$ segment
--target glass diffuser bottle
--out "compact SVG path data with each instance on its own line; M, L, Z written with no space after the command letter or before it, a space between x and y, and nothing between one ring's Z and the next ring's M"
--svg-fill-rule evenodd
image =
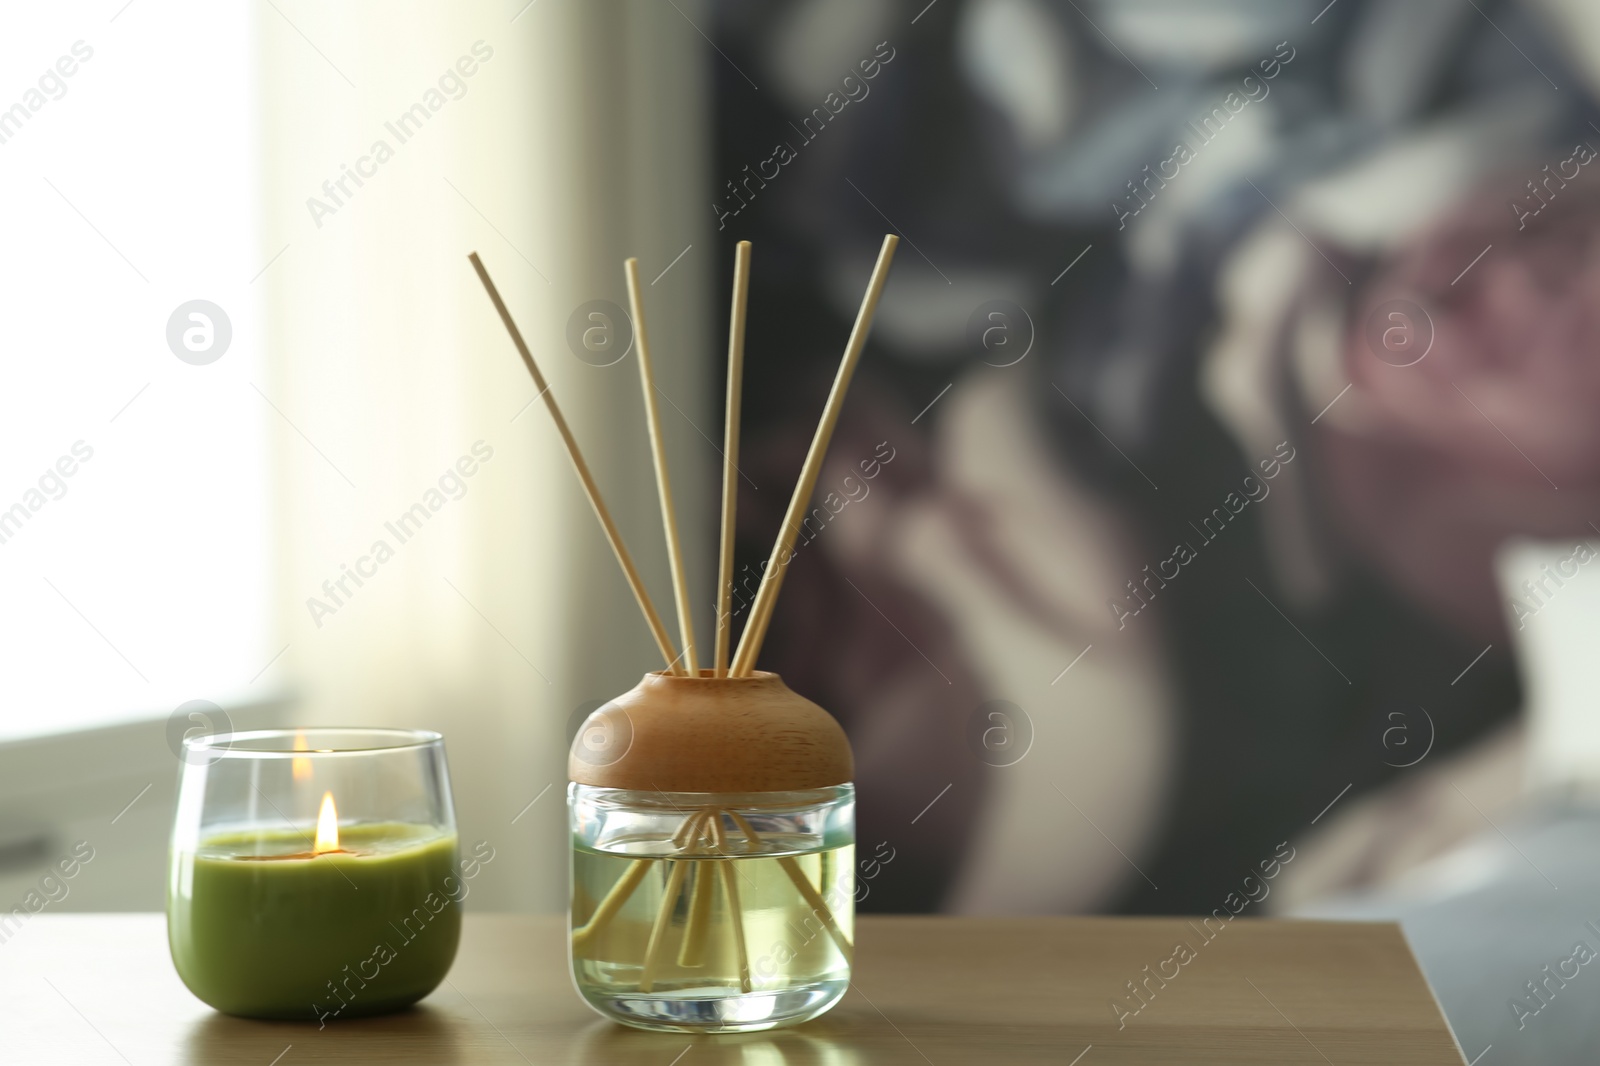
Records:
M753 670L852 375L862 355L899 238L886 237L734 657L729 661L739 414L751 244L736 244L727 385L716 641L712 670L698 669L692 614L660 426L637 259L624 261L636 355L674 588L682 651L675 648L541 370L477 254L468 257L540 394L667 667L590 715L576 735L569 757L569 813L573 847L569 954L580 996L604 1016L639 1028L697 1032L743 1032L799 1023L822 1013L844 996L853 955L854 765L845 733L826 711L790 690L777 675Z
M572 838L570 953L573 979L582 997L602 1015L636 1027L697 1032L753 1031L803 1022L834 1006L848 986L853 942L854 798L851 751L842 729L822 708L791 691L775 673L717 677L705 670L697 677L650 673L634 689L591 714L575 737L569 758L569 813Z

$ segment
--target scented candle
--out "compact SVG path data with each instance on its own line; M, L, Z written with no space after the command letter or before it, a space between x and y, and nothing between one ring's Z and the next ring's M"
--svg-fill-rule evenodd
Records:
M251 1017L328 1021L401 1009L428 994L443 980L457 949L465 888L457 866L457 843L441 740L437 734L382 730L304 730L205 737L187 747L169 870L168 903L169 947L179 975L195 995L221 1012Z

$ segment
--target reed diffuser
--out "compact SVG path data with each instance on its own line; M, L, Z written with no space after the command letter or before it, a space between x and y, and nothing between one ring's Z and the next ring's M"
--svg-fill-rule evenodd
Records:
M681 648L676 648L642 581L544 376L476 253L469 258L534 381L666 664L592 714L579 730L569 755L569 815L572 849L569 943L573 978L581 997L604 1016L639 1028L700 1032L754 1031L803 1022L833 1007L848 987L853 949L854 845L853 759L844 732L825 710L789 689L776 674L754 670L800 527L888 274L898 238L887 234L741 637L730 655L735 499L750 243L736 245L729 347L715 639L708 667L700 666L669 478L654 396L653 369L636 259L625 264L641 384L673 585Z

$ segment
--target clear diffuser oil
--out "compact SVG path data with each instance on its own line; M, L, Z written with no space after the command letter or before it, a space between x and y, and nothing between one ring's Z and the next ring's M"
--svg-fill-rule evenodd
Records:
M601 1013L634 1026L697 1032L751 1031L804 1021L834 1005L848 987L853 939L854 850L852 797L847 787L824 790L831 801L781 813L715 805L732 797L699 796L704 806L674 813L653 831L596 842L576 832L573 843L571 902L572 974L580 994Z

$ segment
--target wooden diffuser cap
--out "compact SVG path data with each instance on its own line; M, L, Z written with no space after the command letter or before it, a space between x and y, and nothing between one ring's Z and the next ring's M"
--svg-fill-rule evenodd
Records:
M715 677L703 669L698 677L647 673L636 687L593 712L578 731L569 753L569 778L576 783L600 787L673 792L747 793L812 789L848 783L853 779L853 757L843 729L824 709L789 689L776 673L757 671L746 677Z

